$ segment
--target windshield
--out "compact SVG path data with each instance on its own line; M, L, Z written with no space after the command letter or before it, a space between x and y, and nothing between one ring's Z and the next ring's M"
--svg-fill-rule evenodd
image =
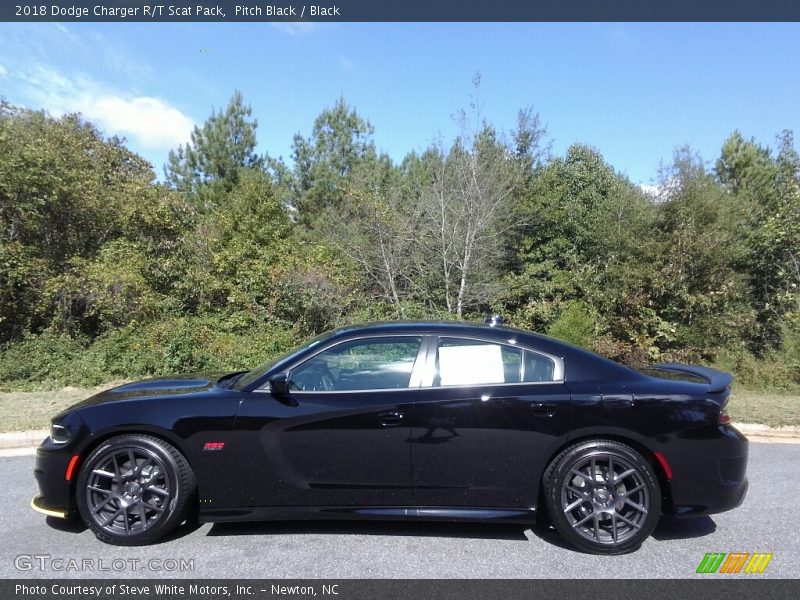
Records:
M260 366L238 378L233 387L235 389L243 389L250 385L275 367L282 363L288 362L295 356L300 354L310 348L317 345L329 337L333 334L333 330L329 330L315 337L298 347L294 348L270 362Z

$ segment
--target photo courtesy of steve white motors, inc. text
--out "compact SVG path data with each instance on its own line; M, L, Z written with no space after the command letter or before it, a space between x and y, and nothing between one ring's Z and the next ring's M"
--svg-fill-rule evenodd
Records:
M53 584L15 584L15 596L97 597L95 598L118 596L132 597L136 598L152 596L178 595L207 596L214 597L252 595L259 593L267 593L280 596L285 595L317 596L319 590L321 596L337 596L340 592L338 584L304 585L285 585L272 583L267 586L263 584L257 586L236 584L231 585L201 584L194 583L188 584L163 583L149 584L119 584L95 585L57 583Z
M77 19L94 17L123 19L201 17L213 18L244 17L275 17L284 18L337 17L341 16L340 6L302 5L298 6L292 5L250 4L236 5L230 10L217 5L204 5L184 6L153 4L133 7L127 6L110 6L98 4L91 7L85 6L66 6L35 4L15 4L15 16L20 17L58 17L72 19Z

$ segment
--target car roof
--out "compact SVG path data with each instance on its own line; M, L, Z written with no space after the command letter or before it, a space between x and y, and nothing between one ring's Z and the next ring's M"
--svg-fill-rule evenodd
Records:
M587 350L542 334L505 326L465 321L405 320L364 323L341 327L333 331L329 339L375 334L442 334L472 336L500 341L512 341L545 353L564 358L567 362L568 379L591 379L613 377L625 379L642 377L642 375L620 364Z
M502 325L491 325L483 323L465 321L429 320L405 320L401 321L386 321L355 324L334 329L334 335L341 335L353 333L405 333L412 332L451 333L470 333L493 337L503 337L509 335L519 335L530 336L554 342L558 341L543 335Z
M347 337L357 335L382 334L409 334L413 333L428 334L473 336L501 341L513 341L535 346L540 350L560 356L573 351L586 352L586 351L559 340L540 334L506 326L464 321L408 320L364 323L341 327L333 331L331 337Z

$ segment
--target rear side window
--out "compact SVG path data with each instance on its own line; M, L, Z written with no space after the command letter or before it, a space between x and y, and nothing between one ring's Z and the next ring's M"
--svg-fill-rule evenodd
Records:
M524 381L529 382L539 382L554 381L554 377L555 365L552 359L548 357L538 353L526 350L524 353L525 357Z
M513 346L493 342L458 338L443 338L438 341L436 361L436 370L433 386L449 386L553 381L554 363L549 357Z

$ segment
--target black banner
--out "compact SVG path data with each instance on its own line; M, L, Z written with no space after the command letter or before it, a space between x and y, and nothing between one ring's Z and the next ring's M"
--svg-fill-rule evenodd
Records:
M169 1L162 4L148 0L54 0L44 1L4 0L0 5L0 21L57 21L66 22L89 21L132 22L218 21L222 22L327 21L366 22L384 21L427 22L590 21L800 21L800 2L793 0L496 0L404 0L400 2L384 2L377 0L331 0L322 3L286 2L216 0Z
M730 600L734 598L769 600L786 600L800 597L800 580L766 580L738 576L728 579L664 580L352 580L270 580L266 579L218 580L85 580L75 579L53 580L3 580L0 584L0 596L5 600L64 600L87 599L118 600L127 598L173 600L275 600L279 598L345 600L483 600L523 598L527 600L548 599L584 599L588 596L609 596L617 600L677 600L685 598L711 600Z

